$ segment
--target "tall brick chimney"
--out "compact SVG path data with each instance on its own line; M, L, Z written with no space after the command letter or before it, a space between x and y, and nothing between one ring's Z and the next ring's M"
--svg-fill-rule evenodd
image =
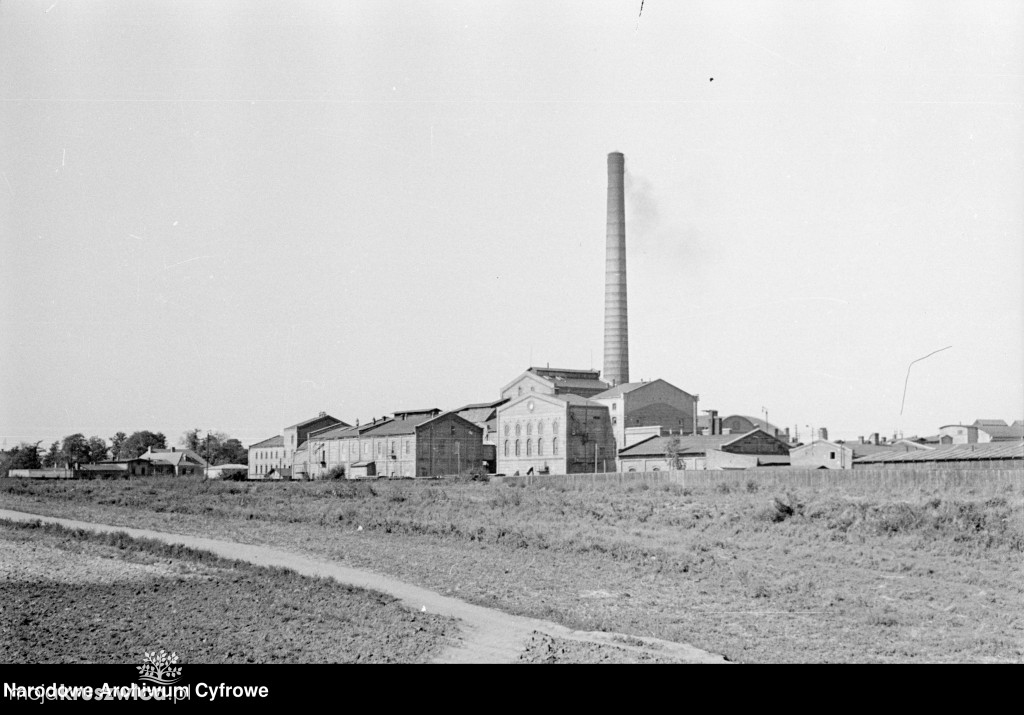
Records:
M607 208L604 355L603 379L613 385L629 382L627 301L624 200L624 157L622 153L614 152L608 155L608 185Z

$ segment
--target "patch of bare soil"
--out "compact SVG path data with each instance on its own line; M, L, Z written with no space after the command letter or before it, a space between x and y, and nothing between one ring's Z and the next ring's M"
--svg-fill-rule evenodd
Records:
M352 647L376 647L385 654L412 649L414 657L398 657L401 662L418 662L429 653L422 639L406 644L401 642L408 634L395 631L394 620L418 622L416 630L435 649L433 663L514 663L524 650L528 652L531 634L540 633L561 643L570 643L576 658L583 659L589 650L597 662L631 662L724 663L723 658L685 644L613 633L575 631L555 623L514 615L473 604L382 575L269 547L137 529L107 526L0 510L0 519L58 524L65 528L95 531L122 540L125 536L162 542L176 548L198 549L221 558L279 568L260 571L302 583L304 575L318 577L314 583L323 587L329 578L355 587L346 590L378 597L377 608L395 610L378 616L381 625L364 642L347 644ZM303 593L295 593L295 600L271 609L256 620L255 636L292 619L291 613L316 612L322 602L308 596L311 588L307 585ZM135 603L148 595L144 590L112 594L77 593L82 589L75 583L64 587L81 600L82 613L71 614L69 620L81 619L97 606L108 607L120 598ZM422 623L430 613L457 619L464 625L456 643L441 652L436 652L437 644L453 633L437 624L430 631ZM229 615L208 597L200 596L200 601L187 602L193 617L218 623ZM326 612L315 624L300 623L315 640L332 641L344 636L330 631L338 626ZM249 656L244 662L314 662L300 649L311 644L303 642L289 652L276 653L282 660L267 660ZM249 601L272 600L264 588L249 596ZM55 645L69 635L64 628L52 640ZM166 650L173 650L175 641L169 646L162 641L158 645ZM397 598L410 610L402 609L390 599ZM234 584L244 581L244 575L235 575ZM355 660L371 661L360 652ZM193 582L187 593L198 593ZM38 662L18 657L14 662ZM242 574L250 567L237 564ZM202 662L221 662L208 659L193 659ZM29 586L38 589L38 582L29 582ZM167 589L160 593L161 600L166 597ZM403 618L401 614L412 614L412 619ZM31 618L21 626L32 626ZM331 661L330 656L316 661Z
M557 637L538 631L533 631L524 651L516 662L524 664L677 664L688 662L662 654L640 642L623 636L618 639L619 644L605 643Z
M424 662L440 652L458 632L453 621L436 614L411 611L391 596L342 585L332 580L303 577L293 572L234 563L205 563L186 558L167 558L140 545L123 548L93 541L78 534L0 524L0 660L4 663L121 663L138 661L143 653L159 648L177 653L181 662L218 663L407 662Z

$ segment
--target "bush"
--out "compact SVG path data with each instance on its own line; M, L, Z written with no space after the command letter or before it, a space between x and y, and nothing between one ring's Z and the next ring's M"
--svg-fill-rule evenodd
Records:
M329 470L324 476L323 479L328 480L346 479L345 467L338 465Z

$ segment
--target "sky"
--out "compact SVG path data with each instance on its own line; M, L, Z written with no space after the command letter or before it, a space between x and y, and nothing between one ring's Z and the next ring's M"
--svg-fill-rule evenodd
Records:
M186 429L221 430L249 444L322 411L350 423L404 410L497 400L500 389L531 365L601 369L607 153L624 152L627 172L626 222L631 380L662 378L700 398L700 408L755 416L802 433L825 426L833 439L880 433L930 436L949 423L1024 418L1024 5L1018 2L689 2L639 1L516 2L18 1L0 3L0 440L6 443L161 430L173 445Z

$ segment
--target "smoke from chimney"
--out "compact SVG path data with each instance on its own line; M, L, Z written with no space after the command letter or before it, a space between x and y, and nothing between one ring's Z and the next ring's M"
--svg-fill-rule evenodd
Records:
M624 155L618 152L612 152L607 157L608 169L605 309L604 352L604 379L613 385L629 382L627 300L624 201Z

